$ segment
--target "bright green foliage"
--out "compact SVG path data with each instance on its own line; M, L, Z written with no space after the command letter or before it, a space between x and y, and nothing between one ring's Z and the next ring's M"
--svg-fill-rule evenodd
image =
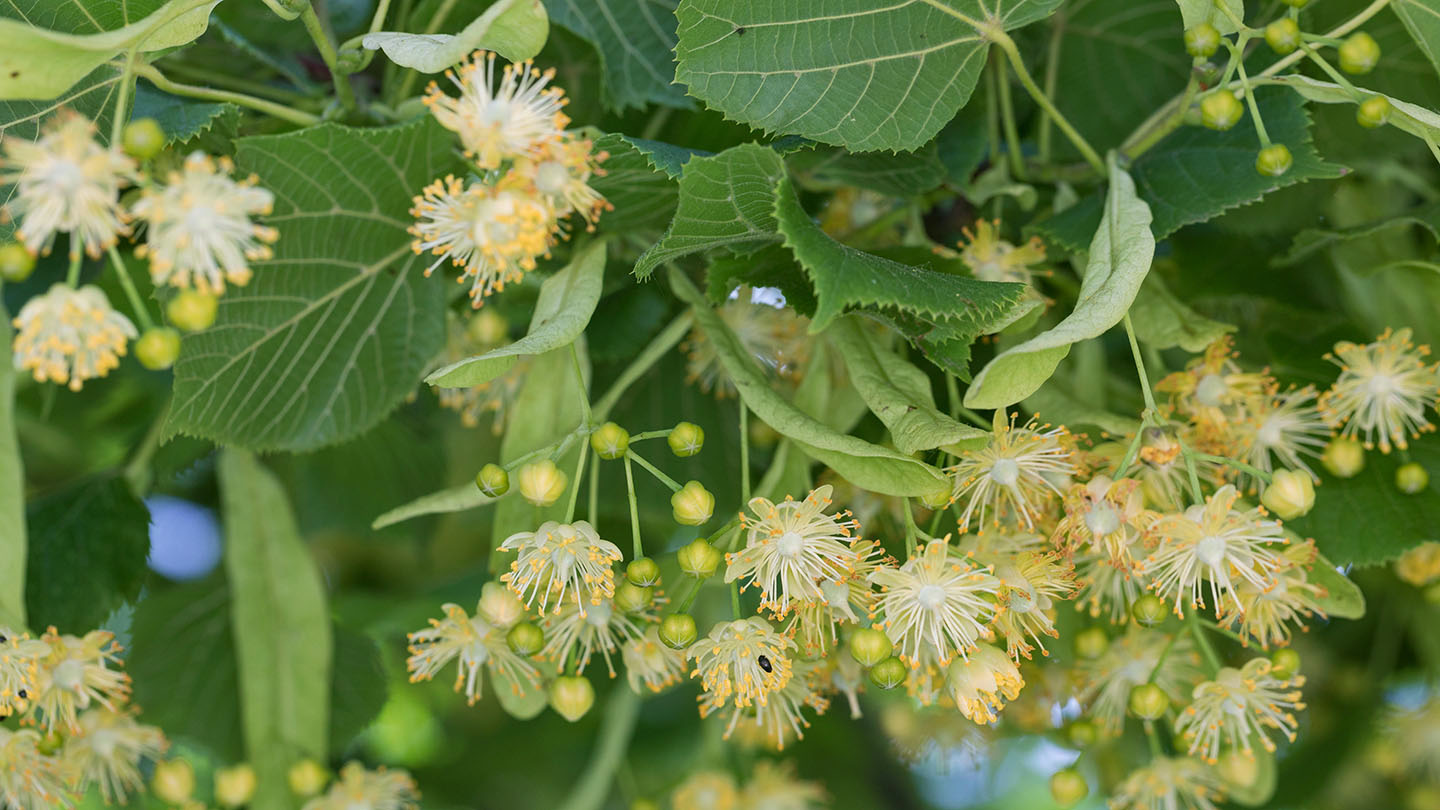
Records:
M1287 524L1302 536L1314 537L1321 551L1338 564L1367 566L1387 562L1420 542L1440 540L1440 484L1432 478L1428 496L1406 495L1395 487L1395 473L1404 461L1397 456L1372 451L1366 453L1364 469L1350 479L1340 479L1325 474L1323 484L1318 487L1315 508L1306 516ZM1440 469L1440 441L1428 437L1410 445L1409 458L1431 469Z

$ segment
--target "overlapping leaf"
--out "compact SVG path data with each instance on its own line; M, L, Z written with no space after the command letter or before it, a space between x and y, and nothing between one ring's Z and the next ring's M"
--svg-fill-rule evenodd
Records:
M414 34L402 32L377 32L364 35L361 39L362 47L372 50L382 50L389 59L399 65L427 73L437 73L453 66L478 49L492 50L514 63L534 57L544 45L548 35L549 20L541 0L498 0L457 34Z
M672 52L676 44L675 0L544 0L554 22L590 42L598 53L603 74L604 101L607 107L617 111L654 104L685 108L693 106L681 86L675 84L675 66Z

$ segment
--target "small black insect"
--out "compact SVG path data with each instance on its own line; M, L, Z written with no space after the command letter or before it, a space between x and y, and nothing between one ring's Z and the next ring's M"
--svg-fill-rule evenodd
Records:
M746 28L743 26L738 26L733 32L738 36L743 36L746 32Z
M758 664L765 672L769 673L773 672L771 663L767 657L761 654L757 659Z
M28 699L28 695L26 689L20 689L17 693L18 697L23 700Z
M2 634L0 634L0 644L4 644L8 641L7 637Z

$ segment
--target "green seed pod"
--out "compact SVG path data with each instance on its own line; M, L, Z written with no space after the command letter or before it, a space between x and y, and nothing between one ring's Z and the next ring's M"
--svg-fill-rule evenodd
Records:
M677 554L677 560L682 571L687 574L699 578L705 578L714 574L723 559L721 552L703 538L698 538L679 550Z
M1153 594L1146 593L1140 596L1132 605L1130 611L1132 618L1140 625L1146 627L1153 627L1163 622L1169 612L1164 601Z
M1357 107L1357 123L1363 127L1370 128L1377 128L1387 123L1393 110L1391 103L1384 95L1374 95L1361 102Z
M121 141L123 150L128 154L140 160L148 160L158 155L165 145L165 132L154 118L142 118L130 121L123 129Z
M136 342L134 348L136 358L146 368L152 370L163 370L171 367L179 356L181 344L181 336L177 330L165 327L155 327L146 331Z
M1293 648L1278 648L1271 656L1272 669L1271 673L1275 678L1288 679L1299 672L1301 665L1301 657Z
M1058 805L1063 808L1069 808L1083 800L1089 793L1088 786L1083 776L1072 767L1058 771L1052 775L1049 783L1052 796Z
M1358 75L1369 73L1377 65L1381 55L1380 47L1372 36L1364 32L1357 32L1343 41L1337 50L1340 68L1345 72Z
M630 434L624 428L613 422L607 422L599 427L590 437L591 446L600 458L606 460L614 460L623 457L628 449Z
M8 242L0 246L0 280L11 282L21 282L30 276L36 265L36 258L21 244L17 242Z
M1352 478L1364 469L1365 463L1365 450L1359 441L1345 437L1339 437L1332 440L1323 451L1321 458L1322 463L1331 474L1343 479Z
M1427 489L1429 484L1429 475L1425 468L1414 462L1403 465L1397 469L1395 476L1396 487L1403 493L1409 495L1417 494Z
M698 526L708 522L713 514L715 501L714 496L697 481L688 481L680 490L672 494L671 500L673 517L681 525Z
M1098 738L1098 730L1093 722L1082 718L1074 721L1066 729L1066 737L1073 746L1083 748L1093 744Z
M502 467L493 463L488 463L481 468L476 477L476 485L485 496L494 498L502 496L508 492L510 487L510 482L508 474Z
M890 690L902 685L907 678L908 670L906 666L899 658L889 657L875 664L870 670L869 676L872 683L881 689Z
M630 613L641 610L650 605L653 599L653 592L650 587L637 585L627 580L623 580L616 585L613 602L616 608L625 613Z
M1294 19L1287 17L1283 17L1272 22L1266 26L1264 34L1266 42L1277 54L1284 55L1294 52L1301 42L1301 34L1298 25Z
M544 632L537 624L527 621L515 624L506 635L506 641L512 651L521 656L529 656L538 652L544 645Z
M689 422L680 422L672 430L667 438L668 445L676 457L687 457L695 455L701 451L704 441L704 431L699 426Z
M660 639L667 646L676 650L682 650L693 644L698 635L695 621L692 615L681 613L666 615L661 623L658 633Z
M1277 177L1286 173L1293 166L1293 157L1289 149L1284 144L1273 144L1262 149L1258 154L1256 162L1256 169L1262 175L1270 177Z
M1240 121L1244 114L1244 106L1229 90L1221 89L1205 95L1200 102L1201 123L1208 128L1222 131L1230 128Z
M183 290L171 299L166 306L167 317L172 324L188 332L197 332L208 328L215 322L218 306L218 297L192 290Z
M659 584L661 579L659 566L653 559L646 557L641 557L629 563L626 570L626 577L628 581L638 586L649 587Z
M891 657L893 650L893 644L887 635L879 630L872 628L862 628L857 630L851 635L849 643L851 656L858 662L864 666L871 667Z
M1214 26L1208 23L1201 23L1184 31L1184 43L1187 51L1191 56L1199 58L1207 58L1215 53L1219 47L1221 40L1221 34Z
M1128 700L1129 711L1135 716L1144 719L1153 720L1163 716L1170 706L1170 699L1160 687L1150 683L1144 683L1136 686L1131 689Z
M549 695L549 704L554 711L572 724L588 713L595 700L594 690L589 680L581 676L562 676L556 678L551 685Z
M1097 626L1093 626L1076 634L1074 643L1076 654L1085 659L1095 659L1104 653L1109 644L1108 636L1103 629Z
M1284 520L1289 520L1305 515L1313 508L1315 501L1315 494L1313 482L1308 472L1287 470L1282 469L1275 472L1270 483L1262 494L1261 501L1264 506Z

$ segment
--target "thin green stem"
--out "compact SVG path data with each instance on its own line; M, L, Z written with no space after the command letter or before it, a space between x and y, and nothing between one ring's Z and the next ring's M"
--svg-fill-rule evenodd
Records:
M444 0L437 9L434 15L421 33L426 36L436 34L457 4L459 0ZM398 101L407 98L412 91L419 74L412 69L404 76L399 85L393 100Z
M578 386L582 394L580 401L582 408L582 423L586 425L593 425L591 406L589 400L587 382L582 368L576 343L572 342L570 346L570 352Z
M1116 469L1115 474L1116 478L1123 477L1127 472L1134 461L1137 455L1142 442L1144 431L1146 427L1146 423L1142 421L1124 456Z
M748 504L751 498L751 475L749 459L748 414L748 408L743 399L739 399L739 420L742 485L742 501Z
M83 256L84 255L72 247L66 279L66 285L73 289L77 288ZM72 233L70 238L73 242L77 237Z
M357 103L350 82L349 76L339 69L339 62L334 41L320 20L312 4L307 4L301 13L300 18L321 56L332 77L337 96L342 106L348 110L355 110Z
M1195 452L1177 435L1176 440L1179 445L1186 467L1193 503L1198 504L1203 503L1204 499L1195 462Z
M165 427L170 408L170 401L167 399L150 428L135 449L123 470L123 476L134 494L141 497L148 493L152 482L151 463L165 433Z
M1025 174L1018 132L1008 74L1004 61L995 59L996 85L998 89L1001 120L1006 142L1006 152L1013 179L1024 181Z
M1001 150L1001 131L998 84L996 71L986 71L989 91L986 95L988 162L993 165L998 163Z
M321 120L318 116L271 101L240 93L177 83L164 76L152 65L136 65L136 75L144 77L159 89L172 94L210 101L232 103L258 111L303 127L315 124Z
M1242 91L1250 111L1253 124L1263 149L1271 146L1271 140L1265 127L1252 88L1249 78L1244 67L1244 56L1239 45L1231 45L1234 62L1239 78ZM1243 34L1241 44L1243 46Z
M382 30L391 4L391 0L379 0L369 28L369 33L376 33Z
M637 454L632 450L628 450L626 454L627 460L632 459L649 472L658 480L673 492L677 492L683 487L642 457Z
M597 455L592 461L589 483L587 516L591 525L598 525L598 491L600 460Z
M181 62L167 62L167 70L184 77L222 86L228 86L236 91L245 92L261 96L269 96L279 103L289 103L314 100L312 97L296 90L272 86L268 84Z
M1226 637L1248 648L1250 643L1248 639L1240 634L1220 626L1215 622L1203 619L1197 619L1199 624L1212 632Z
M1186 113L1198 92L1200 86L1199 79L1192 74L1177 106L1172 110L1161 109L1162 116L1158 114L1136 131L1122 146L1122 151L1132 160L1159 142L1183 124Z
M1157 418L1159 413L1151 388L1145 362L1129 316L1128 311L1123 318L1123 323L1132 352L1133 357L1139 379L1149 419Z
M1268 483L1272 480L1272 474L1239 460L1211 454L1197 452L1192 453L1195 459L1226 465L1255 477Z
M1155 730L1153 721L1147 719L1143 723L1149 749L1153 758L1161 758L1163 754L1157 734Z
M628 453L624 458L624 467L626 480L630 519L632 531L633 559L639 559L644 556L633 476L631 457Z
M116 247L112 246L108 250L108 255L115 270L119 281L144 332L153 328L154 324L149 312L138 292L122 259Z
M1172 633L1157 659L1147 679L1147 683L1154 683L1166 659L1170 653L1181 634L1179 633Z
M940 523L945 511L943 507L935 510L927 530L927 535L933 538L938 530Z
M1236 26L1237 29L1241 31L1252 30L1244 22L1242 18L1233 11L1226 3L1221 0L1214 0L1213 5Z
M1350 81L1324 58L1302 40L1299 44L1301 51L1313 62L1318 66L1338 84L1347 90L1357 101L1363 100L1364 96Z
M956 408L959 416L962 417L977 427L988 430L993 426L992 420L988 420L976 412L961 405L957 405Z
M994 43L1004 51L1022 85L1041 108L1052 117L1056 125L1077 149L1096 173L1102 176L1106 174L1105 163L1091 145L1079 133L1055 106L1048 96L1038 87L1026 67L1015 43L1008 35L997 31L992 34Z
M635 729L641 703L640 697L624 683L613 688L607 700L595 747L584 770L566 798L559 806L559 810L600 810L610 795L616 771L623 761Z
M658 438L664 438L669 436L673 431L673 427L664 429L649 431L631 435L628 443L633 444L642 441Z
M571 487L571 493L567 508L566 519L567 524L573 523L580 490L580 486L590 452L587 446L581 446Z
M902 508L905 520L905 536L907 559L914 556L918 543L918 528L915 523L913 515L913 507L910 497L902 500Z
M1050 37L1047 48L1044 81L1045 96L1053 98L1056 93L1063 35L1065 31L1065 14L1062 9L1052 17L1050 28ZM1038 161L1043 164L1048 163L1051 155L1052 121L1048 113L1042 113L1039 124L1037 136Z
M685 597L680 601L675 609L676 613L687 613L692 606L701 589L705 580L701 578L690 577L691 582L691 586Z
M737 620L741 618L740 596L739 589L739 582L736 580L730 583L730 589L732 613L732 618Z
M135 65L137 54L137 48L131 48L126 57L122 74L113 116L110 144L114 147L118 147L121 143L123 130L127 119L127 104L135 79Z
M956 378L949 373L945 373L944 376L948 403L951 417L957 419L965 409L962 403L958 389L958 384Z
M1198 615L1193 607L1186 615L1186 623L1192 635L1200 649L1210 669L1212 676L1222 668L1222 662L1205 635L1199 622Z
M686 334L693 323L693 313L687 309L658 334L650 343L615 380L594 406L595 421L604 421L630 386L646 373L650 368L670 351Z

